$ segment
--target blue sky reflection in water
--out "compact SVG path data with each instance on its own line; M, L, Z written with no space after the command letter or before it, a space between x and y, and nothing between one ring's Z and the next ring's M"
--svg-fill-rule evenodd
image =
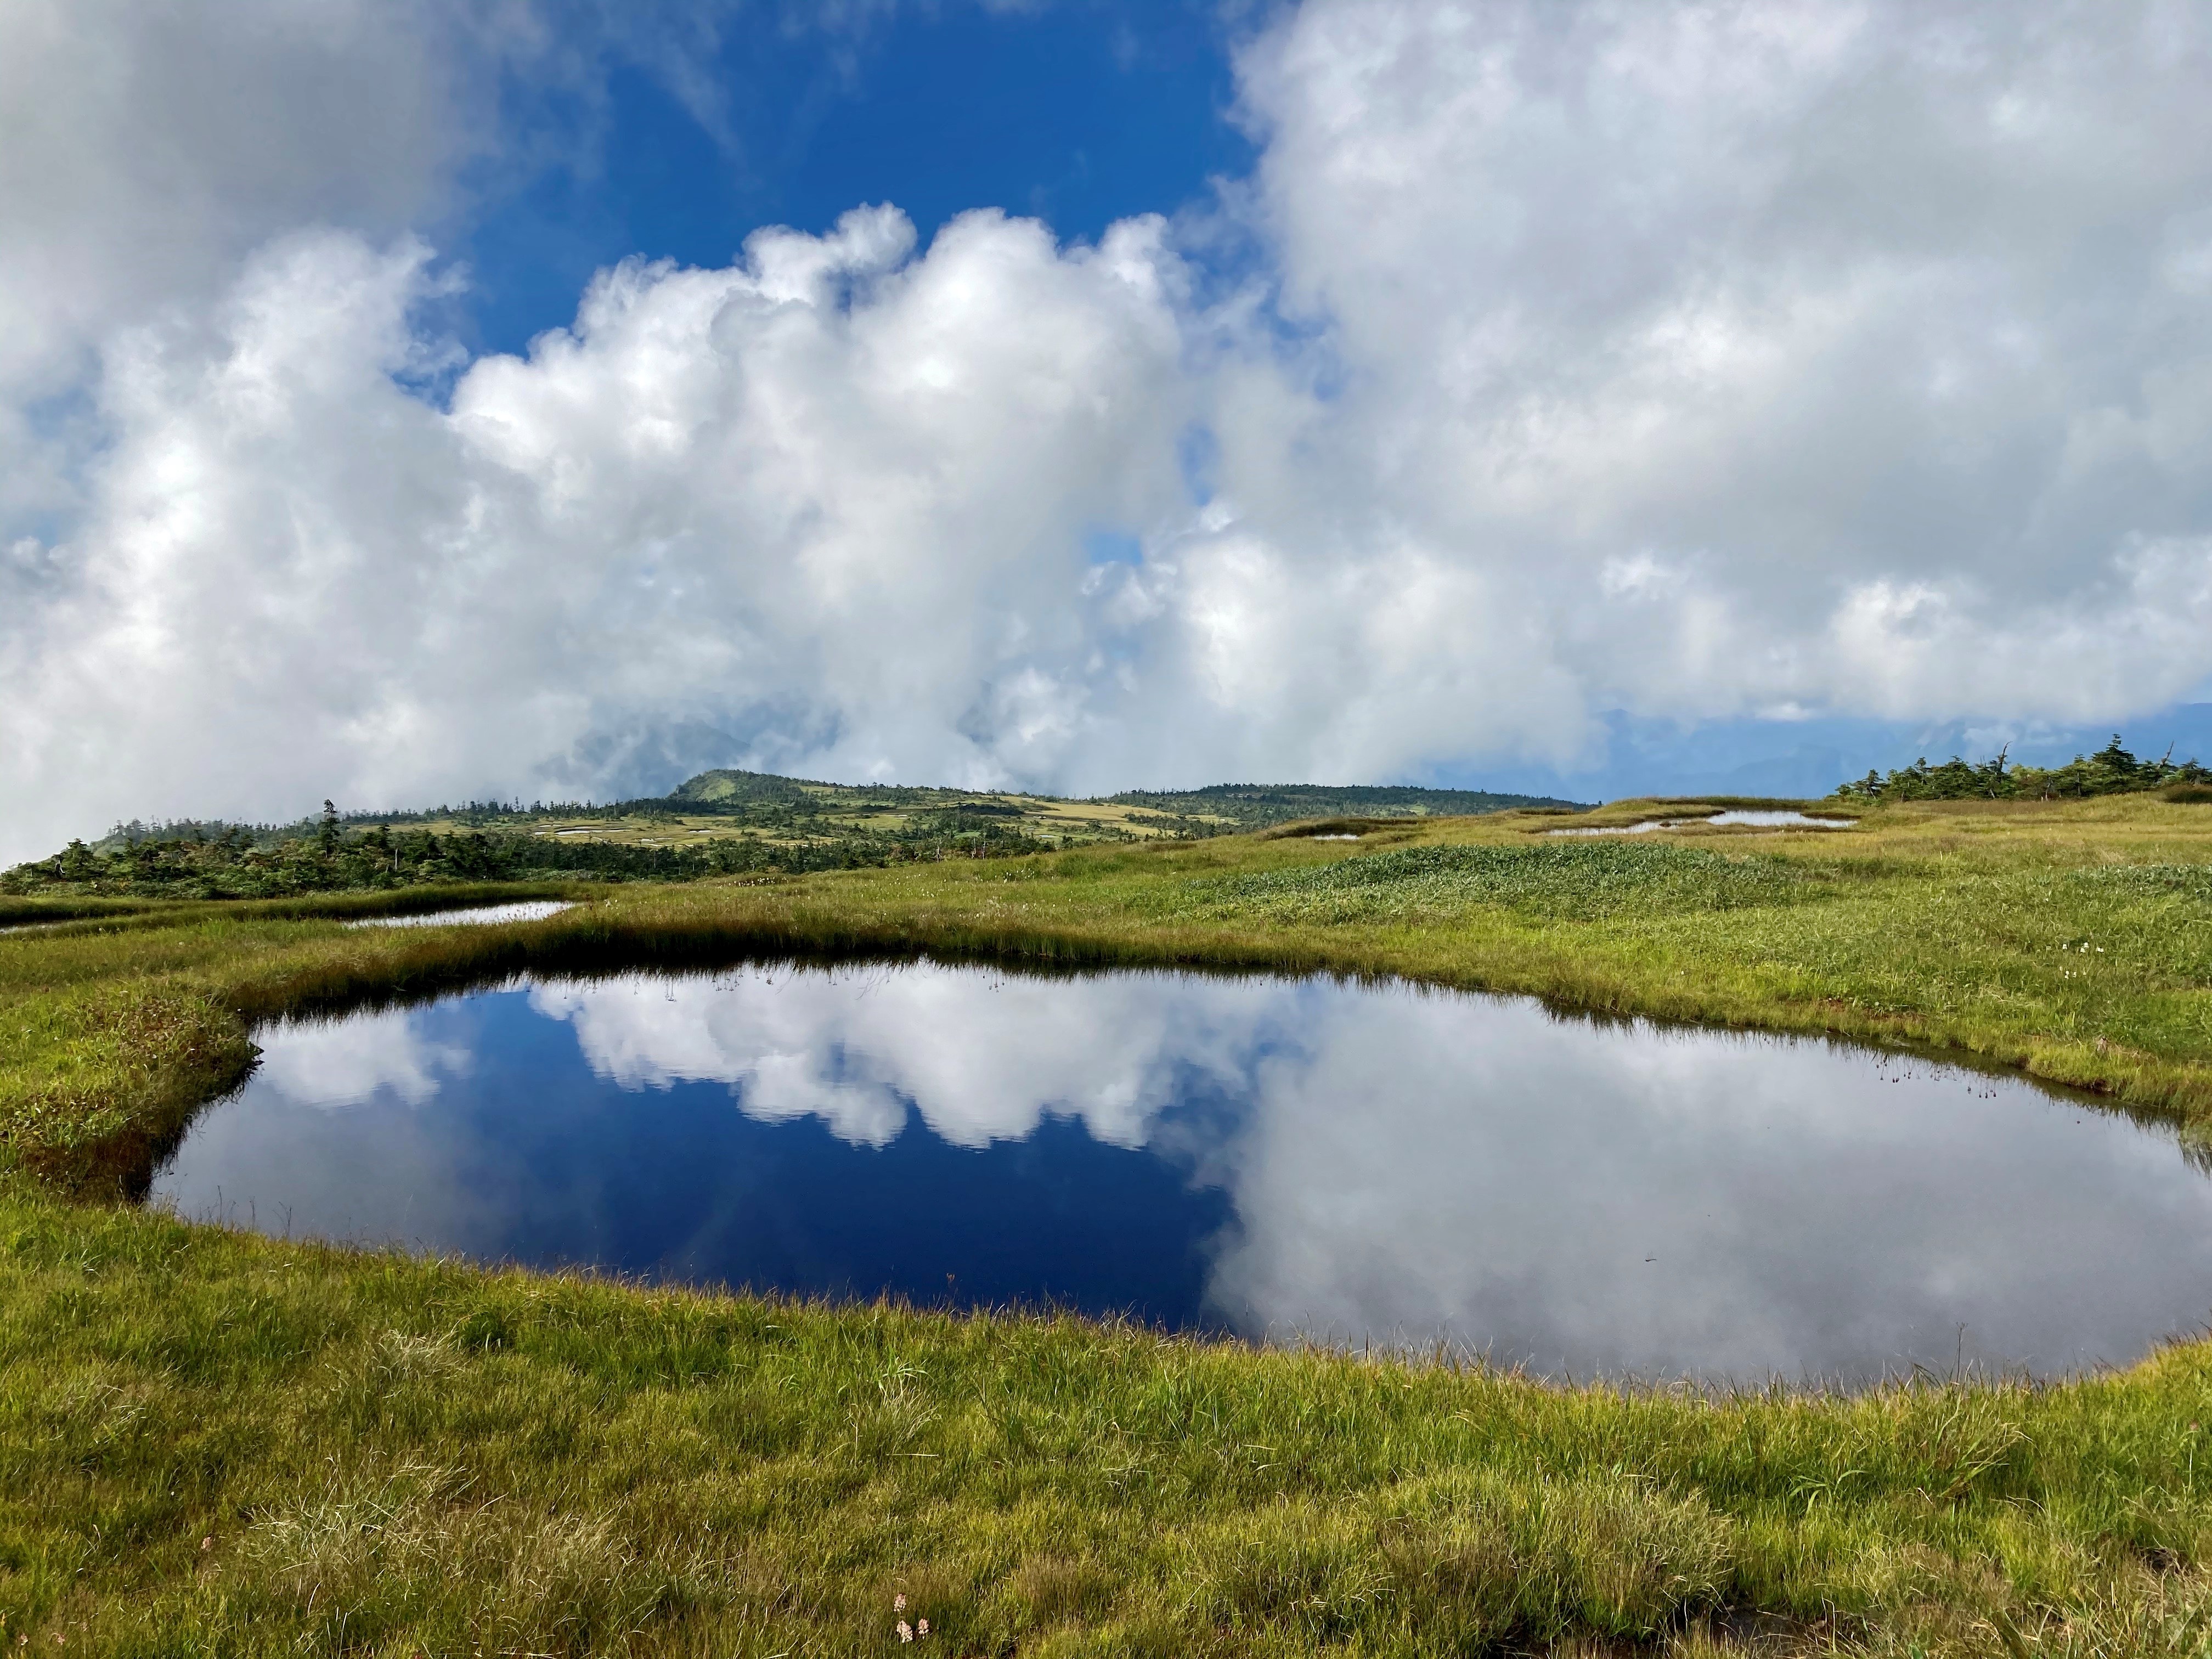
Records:
M1548 1372L1851 1376L1966 1358L2051 1373L2130 1358L2212 1314L2212 1187L2170 1135L1981 1074L1815 1042L1557 1019L1532 1002L1285 979L1126 973L1057 980L927 963L823 969L762 964L711 976L525 983L414 1008L269 1029L257 1075L198 1122L155 1189L178 1209L277 1231L732 1285L964 1302L1049 1301L1252 1334L1418 1342L1442 1336Z

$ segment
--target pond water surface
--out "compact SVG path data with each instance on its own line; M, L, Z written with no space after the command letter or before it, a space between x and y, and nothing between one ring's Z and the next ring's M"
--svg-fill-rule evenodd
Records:
M459 925L479 925L540 920L573 908L573 901L514 901L499 904L374 917L348 922L344 925L353 928L433 927Z
M204 1112L155 1186L176 1209L278 1231L730 1285L966 1304L1054 1304L1262 1339L1461 1345L1549 1374L1863 1380L1918 1364L1948 1373L1960 1361L2051 1374L2131 1359L2212 1316L2212 1186L2172 1136L2003 1079L1833 1044L1559 1018L1532 1001L1316 980L1131 972L1052 979L927 963L827 968L764 963L702 976L525 981L413 1007L264 1028L263 1062L241 1091Z
M1809 829L1830 830L1847 830L1856 826L1856 818L1814 817L1795 810L1730 809L1706 816L1665 819L1648 819L1626 825L1553 829L1544 833L1553 836L1617 836L1711 826Z

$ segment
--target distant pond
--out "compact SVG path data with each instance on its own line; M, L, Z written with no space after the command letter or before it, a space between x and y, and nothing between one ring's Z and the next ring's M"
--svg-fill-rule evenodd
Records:
M2173 1135L2002 1078L1838 1044L1563 1018L1531 1001L1333 981L1134 971L1053 978L927 962L834 967L763 963L708 975L520 981L417 1006L264 1028L262 1063L240 1091L204 1111L155 1182L155 1198L183 1212L282 1232L672 1280L957 1305L1054 1304L1267 1340L1462 1346L1551 1376L1863 1381L1917 1365L2063 1372L2129 1361L2212 1317L2212 1182Z

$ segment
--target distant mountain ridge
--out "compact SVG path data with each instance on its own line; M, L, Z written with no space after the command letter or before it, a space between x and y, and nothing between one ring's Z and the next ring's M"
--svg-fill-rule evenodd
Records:
M1480 815L1522 808L1578 808L1588 804L1549 796L1477 790L1399 786L1348 786L1218 784L1186 791L1126 791L1104 798L1107 802L1179 816L1202 814L1225 818L1251 828L1311 817Z
M1260 828L1308 817L1480 815L1522 808L1577 808L1589 804L1546 795L1426 787L1219 784L1179 791L1131 790L1099 797L1075 798L922 786L842 785L732 769L715 769L696 775L672 790L665 799L690 807L723 810L829 800L873 801L909 806L957 800L976 811L995 804L1006 815L1018 815L1023 803L1123 807L1198 824Z
M808 798L804 781L770 774L754 773L733 769L714 769L698 774L669 792L665 800L690 805L714 805L733 802L790 801Z
M949 858L994 858L1099 844L1200 838L1261 830L1299 820L1462 815L1577 805L1542 795L1402 786L1218 785L1188 791L1136 791L1091 800L949 787L837 784L721 767L695 774L665 795L614 803L482 802L414 811L337 811L283 824L242 825L208 820L118 824L95 845L81 842L0 875L0 891L189 896L260 896L434 880L483 881L581 876L601 879L670 879L886 866Z

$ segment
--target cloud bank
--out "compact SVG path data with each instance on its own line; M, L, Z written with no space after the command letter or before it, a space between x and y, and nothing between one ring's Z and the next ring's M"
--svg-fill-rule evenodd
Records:
M1121 222L1091 247L981 204L921 245L895 206L859 205L824 234L761 231L726 270L622 263L523 356L463 356L439 320L462 282L424 238L457 211L468 172L514 147L483 88L589 70L526 8L441 13L264 1L177 46L154 9L17 8L0 27L15 141L0 153L0 703L1 859L131 813L288 814L325 793L362 804L661 787L691 764L745 763L821 775L1095 790L1248 776L1365 781L1486 762L1571 764L1599 739L1601 715L2116 719L2191 693L2212 670L2212 19L2190 4L1451 4L1440 0L1305 0L1240 48L1240 107L1262 160L1206 205ZM197 76L234 88L230 104L185 95Z

